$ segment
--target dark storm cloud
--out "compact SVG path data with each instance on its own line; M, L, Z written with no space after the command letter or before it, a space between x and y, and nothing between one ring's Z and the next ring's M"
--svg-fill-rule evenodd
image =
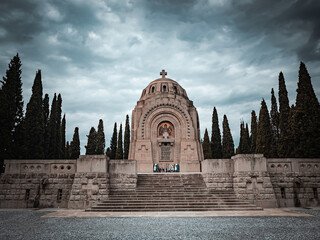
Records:
M320 48L319 44L320 38L320 17L319 19L320 2L309 0L304 1L253 1L246 4L241 4L241 1L234 1L233 6L230 10L231 13L234 17L234 22L241 32L245 34L244 36L250 35L252 37L259 36L263 36L265 42L269 42L275 46L282 49L282 52L295 53L300 60L307 61L320 60Z
M18 44L26 44L33 39L36 34L44 30L42 24L42 19L41 15L37 11L37 4L32 1L27 1L11 0L9 1L1 1L0 4L1 13L0 20L1 31L3 32L0 36L0 43L3 45L15 43Z
M188 95L198 108L202 130L210 125L213 105L217 107L220 116L227 114L234 138L238 140L240 119L250 122L250 113L253 108L258 112L262 96L269 102L271 86L276 88L278 73L283 70L292 104L295 96L299 60L305 61L311 70L316 93L320 92L319 79L320 73L318 69L320 49L319 13L320 1L277 1L185 0L164 0L160 1L138 0L112 0L108 1L96 0L70 0L66 1L50 0L45 1L27 0L21 1L11 0L1 2L0 31L0 67L3 76L10 58L18 52L22 58L25 104L29 99L31 86L37 69L42 69L44 92L49 92L51 101L54 92L61 93L63 98L63 109L67 113L68 139L72 137L74 126L80 127L81 146L85 145L87 133L92 125L96 127L99 117L105 120L106 139L110 139L113 123L123 121L133 108L147 84L158 77L161 69L166 68L169 77L179 82L187 91Z

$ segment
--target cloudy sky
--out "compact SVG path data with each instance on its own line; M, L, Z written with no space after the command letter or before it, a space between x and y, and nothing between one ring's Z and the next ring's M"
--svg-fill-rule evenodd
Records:
M261 99L265 98L270 109L270 91L272 87L278 92L278 73L283 70L291 104L295 102L299 62L304 61L308 68L316 94L320 97L320 1L303 0L299 1L209 0L89 0L70 0L66 1L44 0L1 0L0 5L0 75L4 75L11 58L18 52L22 61L22 75L25 106L30 98L31 88L37 69L41 69L44 89L44 93L49 93L51 102L54 93L62 93L63 109L67 117L67 140L71 140L74 128L79 126L82 154L87 140L86 136L92 126L97 127L100 117L104 120L107 145L109 145L114 122L123 123L127 113L131 117L131 112L139 98L143 89L153 80L159 77L159 72L164 68L168 73L168 77L175 80L186 89L188 95L198 109L202 136L206 127L211 133L211 122L212 110L215 105L219 115L220 126L225 113L228 118L236 146L238 145L240 120L250 123L251 110L259 111Z

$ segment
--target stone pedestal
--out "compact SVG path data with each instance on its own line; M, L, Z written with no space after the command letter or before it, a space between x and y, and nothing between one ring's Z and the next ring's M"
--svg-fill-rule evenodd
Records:
M98 201L102 201L108 199L109 189L108 161L105 155L86 155L80 156L77 160L77 169L72 186L70 198L68 206L70 208L88 208L93 204Z
M267 159L261 154L240 154L233 157L232 158L234 165L233 183L234 191L238 198L241 199L249 200L258 206L265 207L277 207L277 203L276 198L269 174L267 170Z

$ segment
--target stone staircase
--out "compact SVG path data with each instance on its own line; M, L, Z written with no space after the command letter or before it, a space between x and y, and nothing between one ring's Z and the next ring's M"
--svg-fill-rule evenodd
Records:
M138 174L137 187L135 191L111 191L108 200L98 203L85 211L97 212L101 211L106 212L113 212L160 211L211 211L242 210L263 210L261 208L242 200L237 199L233 191L229 190L223 191L209 191L206 187L201 174L197 173L188 174L178 173L157 173L153 174Z

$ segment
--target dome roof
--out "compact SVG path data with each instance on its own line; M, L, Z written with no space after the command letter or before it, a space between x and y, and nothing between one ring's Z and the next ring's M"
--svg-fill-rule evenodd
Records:
M142 94L140 100L144 100L148 98L157 94L168 94L179 95L187 99L188 99L187 93L186 93L185 89L180 86L177 82L169 78L165 78L166 73L164 70L159 74L163 76L162 77L155 80L149 83L149 84L142 92Z

